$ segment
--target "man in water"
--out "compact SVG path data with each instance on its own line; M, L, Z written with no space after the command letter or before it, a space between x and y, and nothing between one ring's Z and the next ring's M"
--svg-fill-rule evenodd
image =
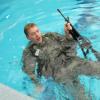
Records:
M82 59L76 56L76 41L74 40L73 39L69 33L71 29L73 31L72 27L71 27L70 23L65 24L64 31L65 29L65 34L66 35L62 36L57 33L53 33L49 32L47 34L43 35L41 35L41 33L37 26L33 23L30 23L25 26L24 31L26 36L30 41L28 45L25 49L23 53L23 69L37 85L38 84L38 80L37 82L35 72L36 65L38 65L37 72L37 76L40 77L43 75L47 78L51 77L52 76L55 81L63 84L69 89L72 95L75 99L76 100L86 100L85 94L83 89L81 85L79 84L78 80L78 76L81 75L93 75L91 76L98 75L99 77L100 73L100 63L98 62L86 61L88 60Z
M36 62L40 65L39 66L42 66L43 68L44 65L41 65L40 62L42 63L42 62L38 60L40 60L40 56L47 57L47 55L45 55L46 52L44 51L47 49L49 50L48 46L49 47L51 46L52 51L53 49L58 51L60 54L60 51L59 50L63 48L64 49L68 48L69 49L69 53L74 55L76 54L75 47L76 47L75 42L72 38L70 34L67 34L68 30L71 30L72 29L69 23L65 25L64 29L66 34L64 35L66 36L61 36L61 35L57 33L53 33L49 32L46 34L42 36L42 34L37 26L33 23L30 23L28 24L24 27L24 32L28 40L30 40L30 41L25 49L23 53L23 62L24 66L23 68L26 73L28 73L28 74L31 78L31 79L35 81L34 78L35 78L34 74L35 70ZM40 53L43 52L45 53L42 55L38 54L39 53ZM38 70L38 75L39 74L42 74L40 73L39 72L40 70ZM68 41L69 41L69 43L65 43ZM47 67L47 65L45 65L45 67ZM65 47L63 46L66 45ZM52 52L54 52L53 50ZM58 56L57 58L59 58ZM63 60L65 60L64 58ZM64 42L61 42L62 41ZM46 61L46 58L45 59ZM40 69L41 67L39 68Z

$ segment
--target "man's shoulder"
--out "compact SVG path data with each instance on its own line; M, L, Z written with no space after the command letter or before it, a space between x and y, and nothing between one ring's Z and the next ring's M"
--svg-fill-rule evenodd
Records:
M48 32L44 34L43 37L47 37L51 39L59 39L57 40L64 38L64 36L59 33L55 32Z
M26 47L23 51L23 55L27 55L29 52L30 54L30 52L29 48Z
M31 43L33 42L29 41L23 51L23 53L27 53L30 52L30 46L33 44Z
M42 34L44 35L42 36L63 36L63 35L57 32L47 32Z

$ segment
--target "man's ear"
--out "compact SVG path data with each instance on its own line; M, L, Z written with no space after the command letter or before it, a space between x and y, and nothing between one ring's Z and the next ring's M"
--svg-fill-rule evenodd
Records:
M28 35L26 36L29 41L30 39L30 37Z

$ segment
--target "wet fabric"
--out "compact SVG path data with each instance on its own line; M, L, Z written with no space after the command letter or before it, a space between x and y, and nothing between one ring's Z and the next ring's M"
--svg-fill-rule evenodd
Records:
M36 65L36 61L38 64L39 68L43 68L41 67L45 68L46 71L48 69L46 68L52 67L56 65L56 69L59 67L61 66L65 67L64 66L69 63L71 57L69 56L75 56L76 54L76 44L74 40L72 39L68 39L64 36L62 36L56 33L48 33L44 35L43 38L43 43L39 44L38 44L34 42L29 42L28 46L27 47L24 51L23 56L23 62L24 66L23 68L25 71L26 72L30 75L31 78L34 77L33 72L34 74L34 69ZM38 58L35 54L35 53L38 48L40 51ZM49 73L51 74L47 76L53 75L53 72L52 70L52 73ZM54 71L55 69L53 69Z
M49 33L43 36L43 43L39 44L30 42L30 44L24 51L23 55L24 69L28 75L36 81L34 77L35 77L34 72L34 70L37 62L38 67L37 71L41 77L41 74L47 78L49 78L51 75L55 81L59 83L64 85L66 89L68 89L73 98L75 98L75 100L86 100L90 99L86 95L85 93L82 85L80 85L78 78L79 75L85 75L90 76L90 75L94 77L94 76L97 77L97 76L100 77L100 62L98 62L88 61L87 59L83 59L76 56L76 42L72 39L68 39L64 36L61 36L57 34L53 33ZM37 50L39 50L39 54L37 55L35 55L35 54Z

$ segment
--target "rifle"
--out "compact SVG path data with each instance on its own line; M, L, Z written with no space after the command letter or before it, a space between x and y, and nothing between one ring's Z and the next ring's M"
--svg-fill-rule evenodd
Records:
M65 20L66 22L71 24L72 30L69 30L69 32L72 36L73 38L78 44L81 49L82 52L85 58L87 58L87 55L89 51L88 48L85 53L85 51L82 45L80 45L84 42L85 44L87 41L91 44L89 40L79 34L79 33L74 27L69 20L69 17L66 18L61 12L58 8L57 10L62 16ZM91 48L91 45L90 46Z

